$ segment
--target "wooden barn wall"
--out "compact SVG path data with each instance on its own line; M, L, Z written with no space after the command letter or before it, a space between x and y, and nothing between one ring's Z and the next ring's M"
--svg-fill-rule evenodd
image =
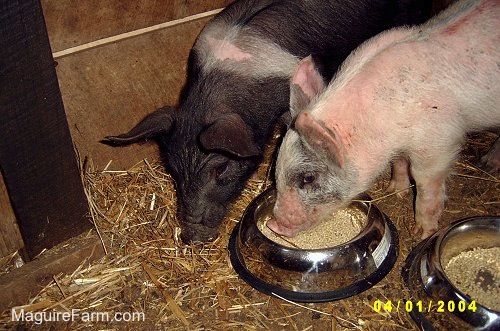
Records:
M185 23L56 59L58 79L73 140L81 158L89 157L100 170L112 159L111 169L126 169L146 158L150 159L159 157L155 144L132 145L128 147L114 148L98 143L103 137L126 132L147 114L164 105L175 105L185 80L186 62L189 51L198 33L211 17ZM41 0L53 52L104 38L226 6L233 1L226 0L204 1L162 1L146 0L124 1L117 0L99 1Z
M169 21L227 6L232 0L164 0L160 1L152 0L41 0L46 23L53 52L108 37Z

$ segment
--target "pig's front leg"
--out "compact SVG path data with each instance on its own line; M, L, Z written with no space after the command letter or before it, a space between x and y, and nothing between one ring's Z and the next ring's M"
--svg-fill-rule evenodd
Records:
M412 164L412 173L415 180L417 193L416 192L415 213L415 225L413 229L413 234L417 235L421 232L421 238L424 239L436 232L438 228L438 222L443 212L446 198L445 185L447 171L434 171L428 168L419 170L415 170Z
M410 185L409 163L407 159L402 157L399 157L392 162L392 170L391 179L388 187L386 190L387 193L391 193L398 192L397 195L402 198L404 195L408 194L408 190Z
M496 172L500 170L500 137L498 137L488 152L488 153L483 156L478 164L480 168L487 172L492 173Z

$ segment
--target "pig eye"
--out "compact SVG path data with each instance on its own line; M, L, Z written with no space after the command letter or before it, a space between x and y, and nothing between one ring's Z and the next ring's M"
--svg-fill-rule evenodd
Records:
M302 188L307 185L312 183L316 180L316 176L313 174L305 174L302 176L301 183L301 188Z
M216 178L218 178L224 174L227 171L228 167L228 162L226 162L222 164L215 167L215 174Z

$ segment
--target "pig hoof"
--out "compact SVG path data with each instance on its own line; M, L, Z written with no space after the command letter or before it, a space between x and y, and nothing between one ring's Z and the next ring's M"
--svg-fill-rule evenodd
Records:
M437 230L438 229L432 229L430 230L424 230L422 233L421 238L422 240L427 238L434 234Z
M427 238L434 234L438 229L436 228L438 227L433 227L429 229L425 229L421 226L419 225L415 225L412 230L413 235L418 235L422 230L421 238L422 240Z
M422 229L423 228L419 225L415 225L412 229L412 234L414 235L418 235Z

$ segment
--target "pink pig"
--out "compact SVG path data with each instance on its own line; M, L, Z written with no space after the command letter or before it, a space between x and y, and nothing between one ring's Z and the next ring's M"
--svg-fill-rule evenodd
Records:
M382 33L363 44L348 57L332 83L326 88L310 57L301 60L291 82L291 113L298 114L281 145L276 165L277 200L274 209L275 218L267 223L274 232L293 237L300 231L314 225L370 187L392 161L394 174L388 189L395 191L409 187L409 171L416 184L415 225L412 232L426 238L436 231L445 203L445 181L464 140L466 132L500 127L500 0L464 0L459 1L425 24L412 28L398 28ZM499 150L498 141L492 151L493 159Z

